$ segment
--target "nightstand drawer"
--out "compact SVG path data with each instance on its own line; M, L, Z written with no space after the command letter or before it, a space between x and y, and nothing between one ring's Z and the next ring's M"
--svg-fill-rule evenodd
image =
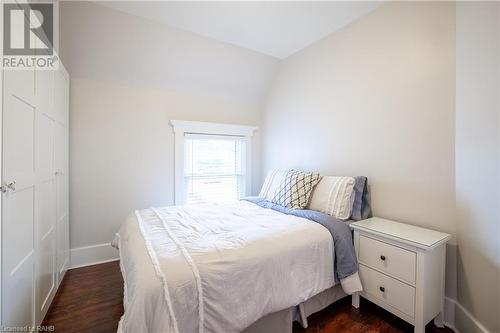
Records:
M415 284L416 260L416 253L393 245L360 235L359 240L359 261L380 271L385 272L412 284Z
M362 283L364 292L377 299L404 313L412 318L414 317L415 297L415 288L370 268L363 265L359 265L359 273Z

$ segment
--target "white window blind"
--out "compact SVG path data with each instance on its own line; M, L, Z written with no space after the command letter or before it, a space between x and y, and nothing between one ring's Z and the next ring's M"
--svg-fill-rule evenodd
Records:
M203 135L199 134L184 133L184 181L185 187L186 203L190 204L215 202L219 203L237 200L245 193L245 137L235 136Z

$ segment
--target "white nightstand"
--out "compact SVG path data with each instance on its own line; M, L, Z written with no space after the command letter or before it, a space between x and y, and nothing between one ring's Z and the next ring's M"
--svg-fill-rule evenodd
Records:
M362 296L415 326L415 333L423 333L428 322L434 319L437 326L443 327L444 290L445 276L446 242L452 237L448 234L406 224L378 218L372 218L350 224L354 231L354 243L359 264L359 273L364 291L353 295L352 303L355 308L359 307L359 297Z

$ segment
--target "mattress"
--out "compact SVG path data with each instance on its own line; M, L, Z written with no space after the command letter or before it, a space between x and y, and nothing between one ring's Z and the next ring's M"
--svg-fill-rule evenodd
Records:
M117 332L242 332L264 317L297 306L335 285L334 278L333 240L328 230L321 225L299 217L287 215L244 201L225 205L205 205L177 206L137 211L128 218L119 231L114 242L119 248L121 269L124 279L124 313ZM357 274L351 278L351 284L360 286Z

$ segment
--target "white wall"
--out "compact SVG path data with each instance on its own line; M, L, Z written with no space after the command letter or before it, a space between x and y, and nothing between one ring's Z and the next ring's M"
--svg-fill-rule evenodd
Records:
M172 28L154 21L130 15L90 2L67 1L61 3L61 58L70 70L73 77L106 81L137 87L165 88L219 96L249 103L260 103L263 95L267 89L277 62L275 58L198 35Z
M457 227L458 247L457 261L458 275L458 301L471 315L491 332L500 332L500 221L499 172L500 144L499 107L500 43L499 4L494 2L457 2L456 41L456 193L458 219ZM462 332L475 332L479 330L476 324L462 309L458 309L456 316L456 326Z
M73 266L116 257L116 252L107 245L127 215L137 208L173 204L174 165L173 160L174 153L173 132L168 120L177 119L259 125L263 97L271 78L277 61L273 58L193 34L176 30L160 24L113 10L90 2L62 2L61 7L61 57L71 73L70 136L70 210L72 260ZM259 131L254 139L254 177L256 185L260 180L259 155Z
M454 82L455 76L454 3L409 3L399 2L382 6L361 19L283 61L272 85L263 119L263 172L275 167L291 167L318 170L328 174L368 175L371 186L373 211L375 215L427 226L454 234Z
M371 201L374 215L441 230L455 235L454 149L455 7L451 2L406 3L400 2L385 5L352 24L281 62L269 93L263 119L263 176L270 168L288 167L318 170L326 174L367 176L371 185ZM448 249L446 295L456 297L455 238Z

